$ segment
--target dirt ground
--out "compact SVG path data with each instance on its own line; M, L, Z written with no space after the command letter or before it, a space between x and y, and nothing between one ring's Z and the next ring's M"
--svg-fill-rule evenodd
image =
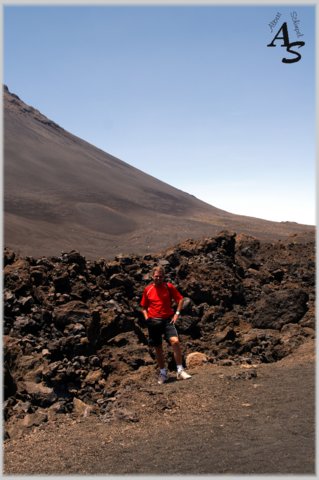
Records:
M38 474L56 475L155 474L272 474L315 474L315 360L314 343L305 344L294 354L275 364L268 364L240 366L217 366L210 364L191 370L192 379L178 383L173 373L168 383L161 386L157 384L154 370L145 369L144 373L128 380L119 398L115 399L117 415L92 416L77 418L64 415L57 421L36 428L27 435L4 442L3 469L5 475Z

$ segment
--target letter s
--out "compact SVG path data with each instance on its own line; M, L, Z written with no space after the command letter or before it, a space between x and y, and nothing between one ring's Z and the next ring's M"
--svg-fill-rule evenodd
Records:
M305 42L301 41L297 42L294 42L290 43L287 47L287 52L294 54L298 57L297 58L287 59L288 58L283 58L282 61L284 63L293 63L298 62L301 58L301 54L295 51L296 50L291 50L291 47L295 46L299 46L297 47L300 48L305 45Z

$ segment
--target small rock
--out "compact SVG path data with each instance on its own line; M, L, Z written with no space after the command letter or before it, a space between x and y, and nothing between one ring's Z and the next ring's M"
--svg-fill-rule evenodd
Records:
M47 421L48 417L46 413L40 412L34 412L36 413L28 414L23 418L22 424L23 426L29 428L33 426L38 426L42 423Z
M77 415L86 417L95 412L96 409L95 408L93 405L89 405L84 402L81 400L75 397L73 399L74 414L75 412Z
M99 370L92 371L88 373L84 381L84 383L89 384L94 384L98 382L102 377L103 376L103 372L101 369L97 369Z
M204 354L200 352L194 352L187 355L185 363L187 368L192 368L204 365L205 364L208 362L208 357Z

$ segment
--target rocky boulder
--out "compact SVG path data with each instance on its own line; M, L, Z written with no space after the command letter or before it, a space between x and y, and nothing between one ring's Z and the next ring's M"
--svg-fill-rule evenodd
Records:
M22 258L15 252L4 249L4 313L3 317L4 341L4 407L7 435L15 435L14 422L25 418L25 425L36 425L57 415L74 412L80 415L107 414L112 398L120 393L123 380L151 368L155 371L156 363L153 350L148 347L147 332L139 306L144 287L151 281L151 272L154 265L160 264L165 267L167 281L171 281L185 297L184 308L177 325L185 356L190 364L208 362L216 364L254 364L276 361L290 354L304 342L315 335L315 240L299 243L294 238L265 244L252 237L222 231L217 237L198 240L188 240L162 252L140 256L117 256L111 261L100 259L88 262L78 251L64 252L59 256L47 258ZM175 368L173 356L169 353L169 368Z

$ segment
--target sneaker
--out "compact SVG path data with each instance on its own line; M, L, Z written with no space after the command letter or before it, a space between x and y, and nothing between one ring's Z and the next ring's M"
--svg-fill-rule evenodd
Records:
M191 374L190 376L185 370L183 370L177 373L177 380L186 380L190 378L191 378Z
M167 382L167 375L161 374L161 372L158 378L158 384L163 384Z

